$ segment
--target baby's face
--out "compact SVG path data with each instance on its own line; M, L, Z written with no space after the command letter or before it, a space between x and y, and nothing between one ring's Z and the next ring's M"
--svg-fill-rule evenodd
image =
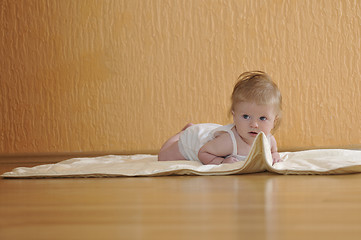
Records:
M249 144L252 144L255 138L260 131L265 132L266 136L270 135L272 129L273 129L276 116L273 105L259 105L255 103L251 102L240 102L235 105L233 113L234 124L236 125L237 132L244 141Z

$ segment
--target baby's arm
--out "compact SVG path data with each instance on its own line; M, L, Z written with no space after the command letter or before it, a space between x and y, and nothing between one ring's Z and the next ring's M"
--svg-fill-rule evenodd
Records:
M224 156L230 155L232 152L232 142L230 137L228 133L222 133L214 139L208 142L199 150L198 157L201 162L206 165L207 164L215 164L217 165L223 163L229 162L230 161L225 160Z
M273 161L272 165L273 165L278 162L280 162L283 160L280 157L279 153L278 152L277 143L274 137L275 136L271 136L270 140L271 150Z

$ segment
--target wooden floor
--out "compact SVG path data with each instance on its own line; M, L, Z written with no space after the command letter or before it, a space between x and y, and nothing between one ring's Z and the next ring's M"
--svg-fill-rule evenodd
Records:
M128 239L222 239L357 239L361 239L361 174L329 176L285 176L267 173L227 176L186 176L109 178L47 179L0 179L0 240L17 239ZM0 158L0 174L18 166L32 166L42 163L59 161L67 157L59 157L23 158Z

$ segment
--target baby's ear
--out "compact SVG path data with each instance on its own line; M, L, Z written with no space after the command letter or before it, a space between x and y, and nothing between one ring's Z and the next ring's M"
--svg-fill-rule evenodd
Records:
M279 119L279 116L277 115L274 120L274 125L276 125Z
M273 131L277 130L278 126L279 127L281 120L280 116L278 115L277 115L274 121Z
M234 112L231 108L228 112L228 116L229 118L233 118L234 116Z

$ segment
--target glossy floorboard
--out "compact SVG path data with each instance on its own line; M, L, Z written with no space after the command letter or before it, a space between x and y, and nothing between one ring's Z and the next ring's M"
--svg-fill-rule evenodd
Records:
M0 240L18 239L182 239L361 239L361 174L329 176L285 176L267 173L256 174L228 176L180 176L158 177L104 178L50 179L0 179ZM17 166L32 166L40 163L60 161L62 157L51 157L26 159L18 158L0 160L0 174Z

